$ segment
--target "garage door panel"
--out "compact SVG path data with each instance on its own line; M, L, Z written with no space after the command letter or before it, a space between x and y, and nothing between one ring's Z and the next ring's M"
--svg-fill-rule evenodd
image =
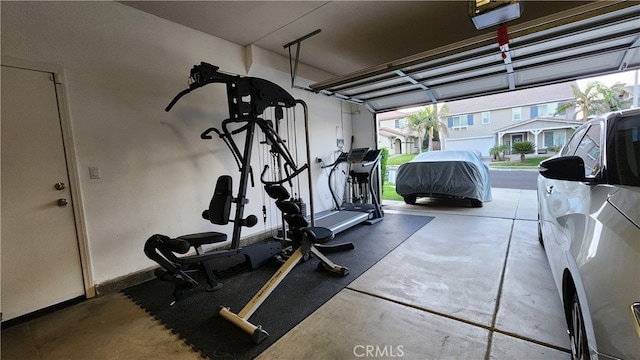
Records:
M340 94L347 94L357 100L363 100L376 112L395 110L404 107L411 107L527 88L640 68L640 27L640 3L595 2L574 9L575 14L554 14L530 24L519 24L508 29L511 64L505 64L495 38L482 35L469 40L445 46L354 73L311 85L315 91L328 90ZM407 91L412 85L419 92ZM433 96L426 96L426 86ZM357 94L367 95L365 100ZM370 96L375 90L375 98ZM400 87L394 92L394 86Z
M513 50L514 58L513 64L515 68L530 66L536 64L574 58L584 59L587 56L584 54L590 54L623 52L629 48L629 36L621 39L611 39L606 42L587 44L577 47L569 47L555 51L531 54L531 51L523 51L517 48ZM591 61L591 55L587 61ZM533 51L533 48L528 49Z
M554 74L562 74L567 77L579 77L586 76L594 71L601 71L612 72L617 71L621 52L609 53L591 56L587 59L582 59L567 61L563 61L548 63L543 65L520 69L515 72L516 85L534 85L538 83L550 82L555 78Z
M401 78L395 77L388 80L384 80L378 81L373 84L368 84L361 86L353 87L348 90L341 93L347 96L361 96L363 99L378 96L382 93L389 94L393 91L388 89L396 89L395 92L403 91L401 88L408 85L406 80Z
M418 71L410 72L411 76L419 80L424 80L432 82L446 82L446 76L453 74L465 74L466 78L493 72L500 69L504 69L504 64L500 54L494 53L486 55L480 58L474 58L454 63L449 63L438 66L431 67ZM405 73L409 73L407 70L403 70ZM481 70L481 74L477 72Z
M432 90L438 99L454 98L458 98L470 95L482 95L493 92L508 89L508 79L506 73L501 73L469 80L432 87Z
M428 102L430 99L426 91L414 91L406 93L398 94L394 96L390 96L367 101L367 103L375 109L392 109L397 106L402 107L407 107L412 106L412 104Z

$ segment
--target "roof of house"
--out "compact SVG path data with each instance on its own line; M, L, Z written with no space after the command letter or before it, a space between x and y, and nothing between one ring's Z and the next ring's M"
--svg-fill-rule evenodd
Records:
M391 111L389 112L388 112L376 114L377 118L377 120L390 120L403 118L407 116L408 114L404 112L398 111Z
M572 92L571 85L577 85L576 81L572 81L533 88L502 93L448 102L446 104L449 110L450 115L466 114L492 110L517 107L536 104L543 104L553 102L570 101L574 100L574 96ZM398 111L383 113L377 115L377 120L386 120L405 118L409 113Z
M562 120L555 118L547 118L540 117L522 121L518 121L514 123L504 127L494 130L494 133L498 133L503 132L510 130L520 129L525 130L530 128L539 127L549 128L555 125L560 126L572 127L577 126L582 124L583 122L579 120L568 120L564 119ZM529 126L534 123L538 123L543 126Z
M521 106L573 100L574 96L570 85L575 84L577 82L568 82L521 90L504 93L449 102L447 104L450 115L473 113L498 109L519 107Z
M408 135L404 132L400 130L387 127L381 127L379 130L379 135L387 137L411 137L411 135Z

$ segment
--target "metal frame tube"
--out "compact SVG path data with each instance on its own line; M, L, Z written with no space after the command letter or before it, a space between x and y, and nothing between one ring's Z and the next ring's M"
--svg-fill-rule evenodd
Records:
M297 99L295 103L302 104L304 112L305 130L306 154L307 159L307 163L308 185L309 195L310 223L312 227L315 226L315 217L313 193L313 185L311 169L310 137L309 130L308 108L306 103L302 100Z

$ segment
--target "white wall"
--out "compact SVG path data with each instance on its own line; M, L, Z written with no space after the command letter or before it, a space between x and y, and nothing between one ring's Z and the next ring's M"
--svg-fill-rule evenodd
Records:
M27 61L58 65L64 69L68 105L79 174L93 279L98 283L154 266L143 254L143 244L151 234L162 233L171 236L211 229L211 225L200 218L201 211L208 204L217 176L230 173L238 184L239 176L236 165L222 141L201 141L199 135L206 128L218 125L229 116L224 85L211 85L197 90L185 97L168 114L163 110L175 94L187 87L187 78L193 65L205 61L218 66L226 72L265 78L289 90L288 59L255 47L246 48L164 20L115 2L3 2L1 7L2 55ZM339 101L298 90L289 92L309 103L312 132L312 156L327 157L336 149L327 140L335 136L335 127L341 124ZM261 219L262 194L260 186L247 193L251 201L244 215L255 214ZM327 79L330 75L303 66L299 73L312 79L300 81L312 82ZM330 202L323 202L325 188L316 187L317 210L330 207ZM100 180L90 180L88 169L98 165L102 176ZM261 220L258 225L242 233L247 235L265 230ZM344 126L344 136L350 136L350 126ZM317 170L315 182L321 182L322 173ZM255 161L256 181L261 169Z
M376 130L374 127L375 121L375 115L370 112L364 107L351 104L349 105L353 107L352 114L352 132L354 139L353 148L366 147L375 148L377 143L377 137Z
M291 82L288 59L255 46L249 46L247 54L250 76L264 78L279 84L288 91L297 99L305 101L309 106L309 121L311 168L313 178L314 200L315 212L334 208L328 188L327 172L321 168L321 164L315 162L315 158L321 158L326 165L332 162L338 149L336 141L337 132L336 128L340 128L343 134L351 135L351 120L350 105L332 98L302 90L290 89ZM318 70L303 65L298 68L298 75L295 86L306 86L314 82L299 76L304 75L308 77L327 78L331 76ZM303 128L299 125L297 134L298 148L298 157L301 163L306 161L306 152L304 146L304 136ZM304 175L301 179L301 192L306 203L310 201L307 192L308 183ZM297 110L296 118L302 126L303 114ZM297 188L296 183L293 190ZM344 149L348 149L347 144Z

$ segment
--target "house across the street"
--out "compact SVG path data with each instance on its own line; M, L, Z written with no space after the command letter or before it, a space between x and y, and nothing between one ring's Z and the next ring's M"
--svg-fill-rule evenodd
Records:
M569 82L511 92L461 100L446 103L449 113L446 120L447 136L440 136L442 150L479 150L484 158L489 156L489 149L497 145L510 145L516 142L529 141L536 145L537 153L545 153L563 145L576 127L583 122L575 118L575 110L571 108L558 114L557 109L564 104L572 102L574 98L571 87L576 82ZM405 117L411 113L398 111L378 115L379 129L379 147L388 147L390 154L417 153L419 144L416 134L409 133L405 125Z

